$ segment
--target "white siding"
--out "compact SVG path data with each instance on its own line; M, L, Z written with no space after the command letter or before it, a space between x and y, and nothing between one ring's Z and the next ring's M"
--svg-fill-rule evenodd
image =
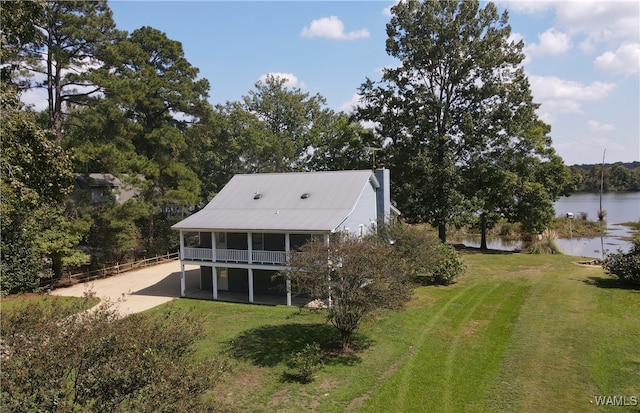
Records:
M376 195L375 188L369 183L367 183L364 188L352 212L339 229L344 229L348 228L352 236L358 236L358 230L360 225L364 225L364 235L367 235L371 232L372 226L376 221Z

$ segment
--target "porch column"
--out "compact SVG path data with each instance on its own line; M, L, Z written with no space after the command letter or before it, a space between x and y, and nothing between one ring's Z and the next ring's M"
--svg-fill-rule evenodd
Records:
M290 252L291 254L290 248L291 250L290 243L290 235L291 234L287 233L285 235L285 261L288 262L290 258Z
M216 252L217 244L216 233L212 231L211 233L212 245L212 261L215 262L216 262Z
M212 279L213 299L216 300L218 299L218 295L217 276L217 267L213 266L212 269Z
M185 297L186 293L186 283L185 276L186 278L185 269L185 265L181 262L180 267L181 265L181 297Z
M331 288L329 285L328 298L328 307L331 308L332 306L332 293ZM324 237L324 241L326 246L329 247L330 241L330 235L329 233L325 233ZM330 273L329 275L328 273L328 278L329 284L330 286L331 277Z
M252 234L253 233L249 232L247 234L247 243L248 263L251 264L252 264Z
M252 303L254 302L254 295L253 276L253 269L249 267L248 272L248 278L249 298L249 302Z
M286 296L287 306L291 306L292 302L291 291L291 281L290 276L291 275L287 274L286 281ZM285 259L288 263L289 262L290 256L290 234L286 232L285 237Z
M180 245L180 258L181 260L184 259L184 234L182 230L179 231Z

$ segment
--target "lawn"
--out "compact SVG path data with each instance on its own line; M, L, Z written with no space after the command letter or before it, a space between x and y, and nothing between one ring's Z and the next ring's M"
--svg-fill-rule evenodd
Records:
M356 335L356 351L350 354L336 352L339 335L326 321L322 311L279 306L264 306L184 299L164 305L197 314L203 321L204 339L197 343L196 357L214 356L229 360L233 368L209 395L229 410L259 412L417 412L640 412L640 290L623 288L599 267L579 266L576 257L493 252L485 254L469 249L462 252L468 271L456 284L447 287L425 286L416 288L413 298L402 312L380 312L369 317ZM286 364L292 355L314 341L325 349L325 362L313 383L302 384L293 379ZM5 311L14 305L13 300L3 299L2 306ZM597 406L603 395L605 402L627 406ZM155 314L163 308L148 311Z
M43 305L55 302L63 303L67 308L71 309L77 306L84 308L91 308L100 302L99 298L93 297L78 298L76 297L66 297L38 294L19 294L11 296L3 297L0 301L0 311L10 311L17 307L21 307L33 303L39 303Z
M206 339L200 342L198 350L201 356L213 354L230 358L234 367L213 394L222 404L241 411L264 412L422 411L445 412L572 412L598 411L640 412L640 291L622 288L600 268L576 265L576 257L503 253L482 254L469 249L462 254L469 270L458 283L447 287L419 287L403 312L376 314L366 320L357 337L358 351L342 356L331 350L339 335L325 322L322 312L277 306L263 306L180 299L174 306L199 313L204 320ZM310 342L319 342L328 352L324 365L313 383L302 385L289 377L286 360ZM617 396L613 402L627 406L597 406L598 396Z

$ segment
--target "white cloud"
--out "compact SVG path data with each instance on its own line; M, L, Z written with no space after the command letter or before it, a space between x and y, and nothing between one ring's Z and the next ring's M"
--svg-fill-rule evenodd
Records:
M302 36L307 37L318 37L336 40L351 40L365 38L367 38L371 35L367 29L363 29L349 32L345 32L344 24L337 16L331 16L318 19L312 21L309 27L304 27L301 33Z
M20 100L25 104L29 106L36 111L42 111L48 108L48 97L46 89L40 88L34 88L24 91L20 96Z
M585 102L602 100L607 97L616 86L616 84L597 81L587 85L574 81L562 79L552 76L529 76L531 87L535 101L541 104L540 116L547 121L551 119L555 119L557 114L576 113L583 114L582 105Z
M305 83L301 81L294 75L290 73L271 72L266 74L262 75L258 80L264 83L269 75L270 76L281 79L285 80L284 86L290 88L302 88L306 87Z
M345 102L344 103L340 105L339 110L348 113L352 112L356 107L360 106L362 96L358 94L354 94L349 101Z
M402 1L403 0L394 0L393 4L392 4L389 6L384 8L382 14L387 16L391 16L392 15L391 10L391 8Z
M590 131L611 131L615 130L615 126L611 124L601 123L594 120L589 120L587 124Z
M633 74L640 73L640 43L627 43L619 46L615 52L609 51L606 52L595 59L594 64L598 70L614 74L625 74L629 75Z
M636 1L579 1L574 2L558 2L554 4L556 8L556 25L563 27L571 33L585 32L588 36L582 45L584 50L593 51L596 44L603 42L616 40L637 41L640 25L640 3Z
M525 52L529 55L535 56L548 55L557 55L562 54L569 50L572 45L570 36L552 28L547 30L543 33L538 35L539 43L533 43L525 47Z
M545 11L552 6L552 2L547 1L527 0L513 0L509 1L501 1L497 3L502 4L510 11L528 14L533 14Z

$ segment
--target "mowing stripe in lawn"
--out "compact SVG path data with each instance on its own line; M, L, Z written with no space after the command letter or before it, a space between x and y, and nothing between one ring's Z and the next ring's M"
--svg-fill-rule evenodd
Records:
M464 337L460 328L459 333L455 336L446 359L445 382L450 383L452 382L454 369L454 361L457 355L457 351L460 344L460 340ZM492 288L483 293L480 299L475 300L475 302L469 309L460 323L460 326L465 326L471 317L476 311L479 306L486 300L487 296L498 288L501 284L495 284ZM451 407L452 390L451 386L444 386L443 403L444 407L448 412Z
M424 327L420 336L414 347L414 356L409 358L401 370L403 372L398 387L398 397L397 402L404 402L407 398L406 394L411 387L410 383L415 375L415 365L418 360L418 356L423 353L422 347L428 343L427 336L441 319L445 318L452 315L457 315L461 310L465 310L463 305L456 306L465 296L467 300L473 300L483 292L478 290L478 284L470 288L462 291L447 301L444 305L429 321ZM399 409L403 406L397 406Z
M469 406L484 410L485 390L497 371L500 359L507 345L515 319L529 287L508 282L478 282L466 287L441 304L433 315L426 314L424 327L415 347L415 352L405 363L396 374L383 383L379 390L364 407L362 411L421 411L456 412Z

